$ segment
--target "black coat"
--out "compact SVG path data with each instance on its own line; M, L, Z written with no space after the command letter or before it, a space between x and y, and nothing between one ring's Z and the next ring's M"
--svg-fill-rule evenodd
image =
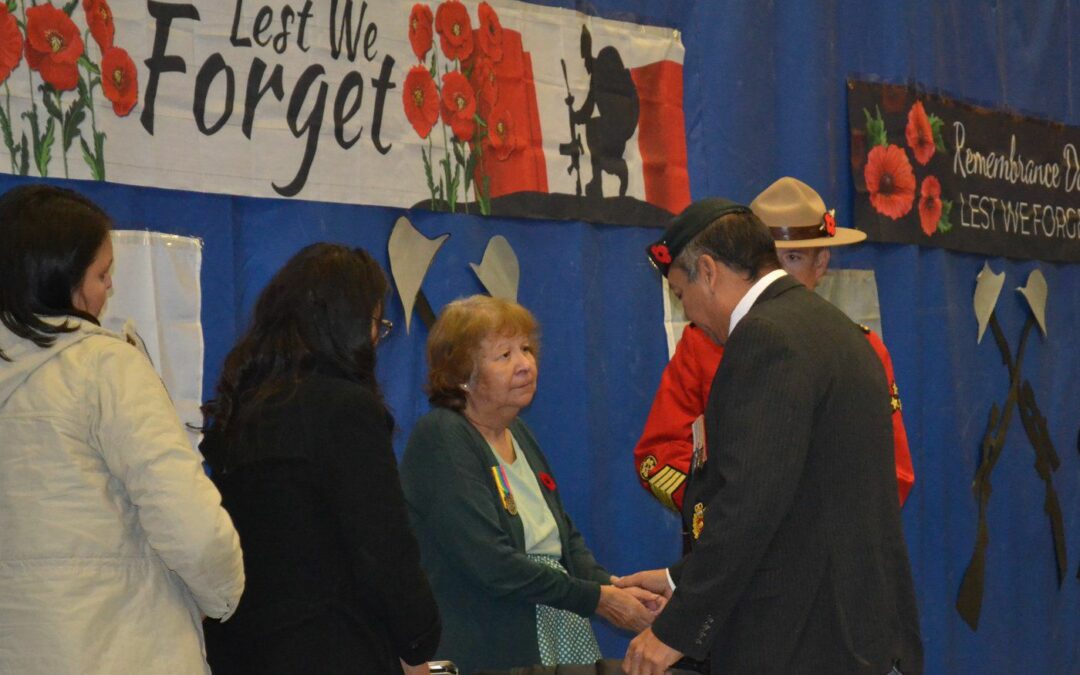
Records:
M840 312L789 277L781 277L766 289L729 337L705 412L708 459L687 490L683 511L701 532L691 553L670 570L678 588L654 626L654 633L665 643L697 659L710 656L714 674L814 673L885 675L897 659L905 675L922 673L922 652L912 580L896 496L889 395L881 365L859 328Z
M234 616L227 623L207 622L206 630L208 660L215 675L235 673L360 674L401 672L399 657L416 664L432 658L441 631L438 609L419 562L419 549L410 528L390 439L392 421L381 404L366 387L331 372L306 375L293 391L285 392L255 410L228 441L210 432L202 447L215 471L212 476L241 537L247 580L246 591Z

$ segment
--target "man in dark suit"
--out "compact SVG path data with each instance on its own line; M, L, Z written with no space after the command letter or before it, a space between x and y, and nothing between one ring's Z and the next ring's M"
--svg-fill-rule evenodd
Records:
M895 491L889 394L881 365L856 323L780 270L770 230L746 207L718 198L693 203L671 223L662 240L649 247L649 255L683 303L687 317L725 348L725 356L716 374L705 413L706 453L695 459L696 469L683 503L695 540L691 553L669 569L642 572L619 580L619 585L638 585L671 597L655 624L632 640L622 667L632 675L662 673L683 656L711 660L711 673L921 674L922 649L912 580Z

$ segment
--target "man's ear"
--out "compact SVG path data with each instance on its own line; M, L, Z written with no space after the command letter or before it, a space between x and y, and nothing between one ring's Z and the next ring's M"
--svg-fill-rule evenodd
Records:
M699 256L697 263L698 276L702 281L706 287L711 288L715 285L719 270L717 268L718 262L713 258L705 253Z
M819 281L823 277L827 270L831 259L831 252L829 247L820 247L817 252L814 259L813 268L815 280Z

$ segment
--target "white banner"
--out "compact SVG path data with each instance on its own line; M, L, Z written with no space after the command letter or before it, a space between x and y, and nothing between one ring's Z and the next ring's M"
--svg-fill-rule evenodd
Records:
M218 193L409 207L413 206L656 225L689 202L682 100L682 47L677 31L585 16L576 12L510 0L416 3L411 0L194 0L190 1L120 0L44 1L13 0L0 9L0 104L8 161L0 161L0 170Z

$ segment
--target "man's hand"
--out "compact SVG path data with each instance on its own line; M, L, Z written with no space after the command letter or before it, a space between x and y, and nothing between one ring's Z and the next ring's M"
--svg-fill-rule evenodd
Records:
M399 659L401 665L405 674L406 675L430 675L430 671L428 663L425 662L414 666L408 664L404 661Z
M656 637L649 627L631 641L622 664L622 670L629 675L662 675L684 655L665 644Z
M604 619L616 627L635 632L639 632L650 626L656 614L649 610L636 595L626 590L613 586L603 585L596 612ZM648 597L644 596L648 602L655 604L659 599L653 594L649 593Z
M666 569L656 569L643 571L622 577L612 577L612 583L620 588L638 587L655 594L662 596L667 600L671 597L672 589L669 583Z

